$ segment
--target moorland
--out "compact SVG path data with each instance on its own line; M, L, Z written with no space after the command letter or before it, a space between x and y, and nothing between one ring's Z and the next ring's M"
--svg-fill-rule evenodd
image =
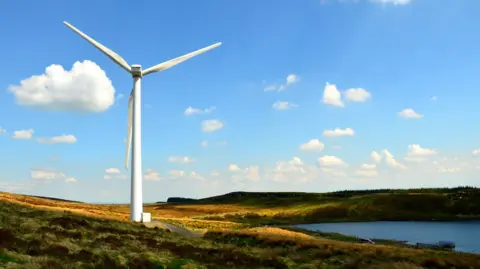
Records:
M343 221L386 220L433 220L478 219L480 215L480 189L463 187L450 189L384 190L348 191L329 193L259 193L236 192L202 199L171 198L166 202L151 203L144 206L146 212L151 212L154 220L188 229L202 235L198 237L189 237L173 232L165 226L146 227L142 224L129 223L129 205L93 204L0 192L0 268L7 268L480 268L480 255L463 253L416 249L388 240L381 241L376 245L359 244L358 239L335 234L309 232L299 229L283 227L290 224Z

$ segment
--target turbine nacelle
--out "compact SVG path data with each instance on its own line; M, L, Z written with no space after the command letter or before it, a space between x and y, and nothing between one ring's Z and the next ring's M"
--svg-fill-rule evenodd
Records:
M131 67L131 71L130 72L132 75L132 77L142 77L142 66L138 64L135 64L130 66Z

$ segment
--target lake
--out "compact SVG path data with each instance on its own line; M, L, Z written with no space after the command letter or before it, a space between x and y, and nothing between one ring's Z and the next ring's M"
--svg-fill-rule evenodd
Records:
M361 222L339 223L303 224L294 226L315 231L318 230L324 232L333 232L347 235L367 238L390 239L407 241L414 244L418 242L427 243L435 243L439 241L451 241L455 242L457 251L476 253L480 253L480 221L460 221L438 222L408 221L379 221L375 222Z

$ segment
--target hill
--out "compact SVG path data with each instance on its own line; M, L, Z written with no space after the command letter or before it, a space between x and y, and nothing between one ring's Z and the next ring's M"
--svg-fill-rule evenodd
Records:
M227 220L246 223L279 224L293 224L338 221L406 220L444 220L467 219L480 219L480 189L469 187L459 187L457 188L427 189L393 190L377 190L343 191L328 193L303 193L285 192L281 193L267 192L234 192L223 195L195 200L176 200L183 205L234 205L245 208L241 212L212 214L202 217L203 219L216 220Z
M277 269L298 268L361 268L370 269L393 268L411 269L434 268L480 268L480 255L423 250L392 246L368 245L336 241L302 233L277 228L213 229L206 232L202 238L196 239L185 238L165 230L148 228L140 224L94 218L62 211L49 211L5 201L0 201L0 268L128 268L273 268Z

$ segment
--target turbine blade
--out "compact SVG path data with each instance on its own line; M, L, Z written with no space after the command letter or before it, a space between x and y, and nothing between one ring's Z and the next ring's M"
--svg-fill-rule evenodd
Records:
M65 21L63 23L72 30L85 39L102 52L112 60L123 68L130 73L131 71L130 65L119 55L110 49L101 44L82 32L78 29L76 28L72 25Z
M158 72L163 71L174 66L195 56L219 46L223 43L219 42L217 43L209 46L190 53L176 58L148 68L143 71L142 72L142 76L144 76L154 72Z
M133 89L132 91L129 98L128 107L128 117L126 145L126 149L125 166L128 170L129 157L131 152L132 132L132 116L133 96Z

